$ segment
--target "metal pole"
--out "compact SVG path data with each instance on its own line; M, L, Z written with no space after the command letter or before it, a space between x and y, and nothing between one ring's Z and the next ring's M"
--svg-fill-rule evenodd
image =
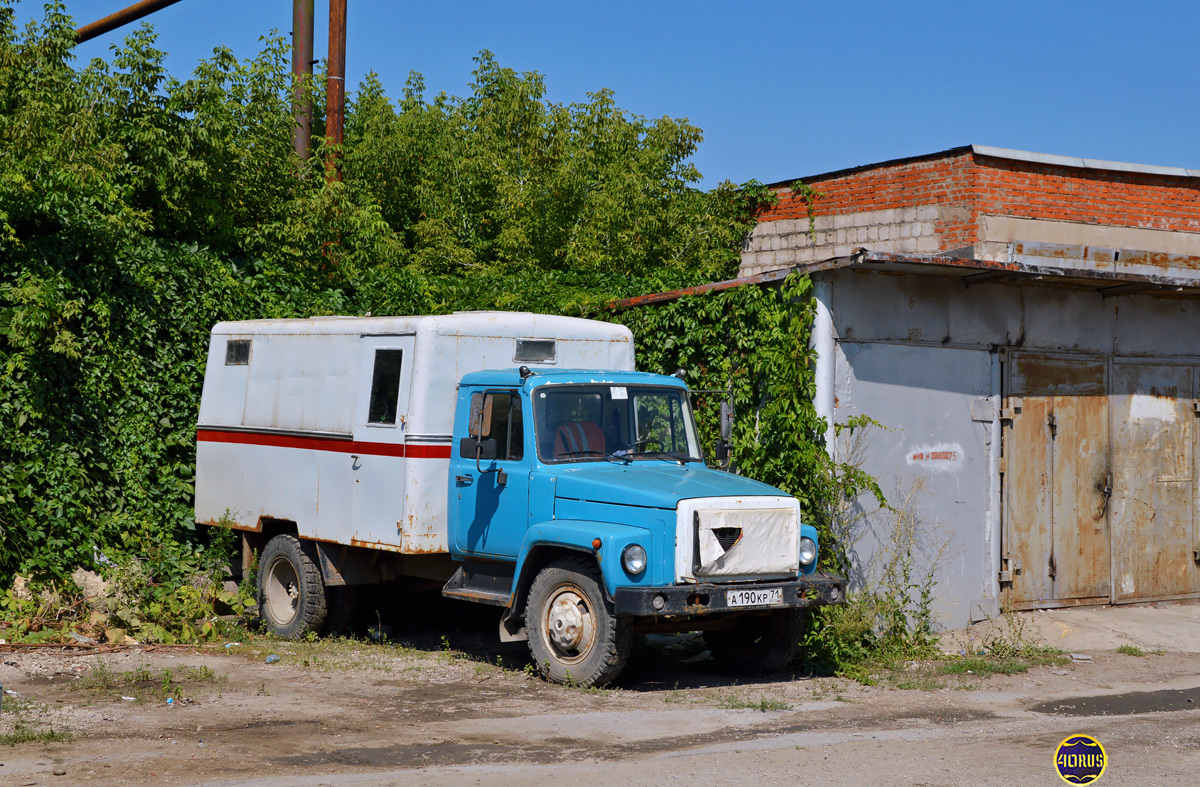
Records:
M293 77L293 104L295 123L293 134L294 149L301 159L308 159L311 142L311 128L313 107L311 90L314 42L314 0L294 0L292 33L293 55L292 69Z
M143 0L90 24L77 28L75 32L75 40L77 44L87 41L180 1L178 0Z
M346 19L347 0L330 0L329 42L327 92L327 126L326 135L330 144L339 147L343 144L343 128L344 124ZM330 179L341 180L341 174L336 158L341 154L335 153L335 158L331 162Z

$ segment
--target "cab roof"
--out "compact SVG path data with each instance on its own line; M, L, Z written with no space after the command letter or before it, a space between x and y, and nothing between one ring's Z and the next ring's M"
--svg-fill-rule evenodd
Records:
M462 385L473 386L518 386L527 385L531 387L550 384L581 384L654 385L686 388L684 381L674 376L634 371L574 369L552 369L538 368L523 382L518 368L487 370L469 373L462 378Z

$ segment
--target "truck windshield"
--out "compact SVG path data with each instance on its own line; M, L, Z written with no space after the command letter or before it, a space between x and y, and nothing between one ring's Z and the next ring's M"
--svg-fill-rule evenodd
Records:
M583 385L550 385L542 387L534 395L535 431L539 458L546 462L572 462L620 459L624 461L663 459L678 461L700 461L701 457L688 397L684 389L664 386L623 386L604 384Z

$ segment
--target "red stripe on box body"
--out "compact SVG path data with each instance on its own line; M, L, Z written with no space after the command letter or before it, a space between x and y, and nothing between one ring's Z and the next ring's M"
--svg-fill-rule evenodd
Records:
M198 442L226 443L336 452L350 454L435 459L450 459L451 449L450 445L400 444L360 441L338 436L305 436L265 431L232 431L212 429L198 429L196 438Z

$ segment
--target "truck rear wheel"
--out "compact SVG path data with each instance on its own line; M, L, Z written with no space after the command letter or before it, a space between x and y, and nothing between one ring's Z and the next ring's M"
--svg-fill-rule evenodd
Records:
M614 680L623 668L631 650L632 636L629 621L618 618L603 594L601 575L593 561L580 557L565 557L550 563L538 574L531 587L526 610L526 623L529 633L529 647L533 658L542 674L551 681L584 686L602 686Z
M327 610L325 587L311 546L303 544L295 535L283 534L271 539L263 551L259 563L257 587L260 616L268 631L283 638L296 639L308 631L319 632L326 620Z
M737 620L732 629L709 631L704 633L704 638L714 660L721 668L732 671L766 674L782 671L795 660L808 623L808 611L803 609L785 609L771 612L765 615L746 615Z

